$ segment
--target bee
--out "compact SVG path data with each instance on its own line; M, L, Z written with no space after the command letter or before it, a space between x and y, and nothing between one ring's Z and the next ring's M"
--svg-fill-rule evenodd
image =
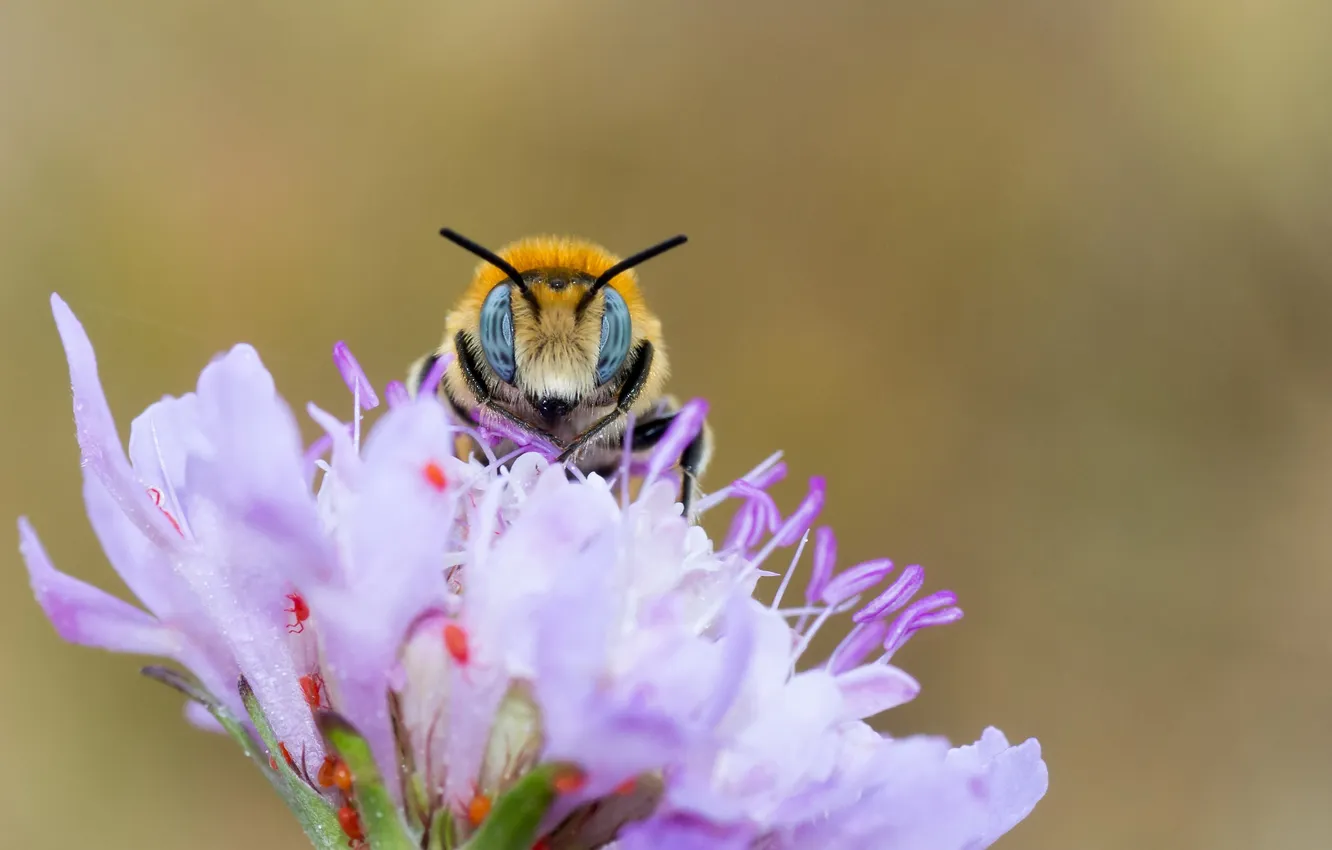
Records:
M620 467L629 415L635 422L628 435L631 453L641 459L662 439L680 407L664 390L669 367L659 319L647 308L633 268L686 242L686 236L676 236L621 260L590 241L542 236L516 241L496 253L445 227L440 235L482 259L456 307L445 318L445 336L437 350L413 363L407 382L413 396L440 358L453 355L437 390L456 416L475 427L481 414L505 419L508 424L548 442L561 451L558 460L608 477ZM706 425L681 453L681 501L686 518L698 493L698 481L711 455L711 431Z

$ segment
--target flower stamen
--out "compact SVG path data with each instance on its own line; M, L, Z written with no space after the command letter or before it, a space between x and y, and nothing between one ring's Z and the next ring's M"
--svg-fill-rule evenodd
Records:
M183 537L185 536L184 532L180 524L172 513L163 506L164 498L162 492L158 488L152 487L148 487L147 492L154 504L168 520L174 529Z

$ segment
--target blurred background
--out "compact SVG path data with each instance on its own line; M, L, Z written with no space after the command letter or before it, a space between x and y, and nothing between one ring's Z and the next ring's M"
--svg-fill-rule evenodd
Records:
M780 495L792 507L810 474L827 474L844 563L878 554L927 565L930 585L957 590L968 618L918 638L897 657L925 686L918 701L883 718L893 733L932 732L971 742L987 723L1042 742L1053 780L1049 796L1001 848L1326 848L1332 820L1332 338L1332 9L1320 1L888 2L347 2L6 0L0 7L0 395L6 402L0 517L31 516L60 567L119 589L84 519L65 368L46 298L58 289L83 319L98 349L109 400L123 424L161 394L187 391L208 357L240 340L256 343L290 401L347 404L328 349L345 338L381 385L434 343L475 262L434 234L445 223L493 246L532 232L581 233L625 254L682 230L692 241L640 273L670 342L677 393L711 398L719 441L713 487L782 447L796 475ZM186 726L178 696L136 675L142 660L62 645L34 604L14 545L0 559L0 816L5 847L299 848L304 841L276 797L229 743Z

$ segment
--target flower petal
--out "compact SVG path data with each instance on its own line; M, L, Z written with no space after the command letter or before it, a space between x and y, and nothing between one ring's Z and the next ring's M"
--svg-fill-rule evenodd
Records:
M206 706L198 702L188 701L185 706L184 713L186 720L192 725L202 730L215 733L225 734L226 730Z
M340 709L364 736L383 765L393 765L394 751L387 701L390 674L409 627L426 610L443 607L447 589L441 572L452 532L458 488L437 489L428 469L432 463L442 468L452 459L452 433L441 405L429 398L387 412L370 435L353 490L344 494L346 505L337 507L344 560L341 576L309 586L310 607L321 617L320 634L329 663L326 673L340 697Z
M85 472L99 478L120 508L135 526L157 545L170 549L180 546L180 536L149 498L130 465L120 441L116 426L100 383L94 351L83 327L64 301L54 293L51 298L53 314L66 352L73 394L76 431Z
M856 667L837 676L835 681L845 701L847 719L864 719L911 701L920 692L920 685L914 678L898 668L883 663Z
M979 772L984 776L986 807L989 819L984 838L985 846L999 838L1027 816L1048 790L1048 770L1041 757L1041 748L1037 739L1030 739L1016 747L1010 747L1006 738L998 729L989 726L976 744L952 750L948 755L949 764Z
M143 611L86 583L58 571L52 563L27 519L19 519L20 549L27 565L34 594L61 637L70 642L121 652L172 657L178 647L178 642L172 632Z

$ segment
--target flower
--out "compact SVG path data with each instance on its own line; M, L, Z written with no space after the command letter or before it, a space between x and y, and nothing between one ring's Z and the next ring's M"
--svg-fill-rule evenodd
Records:
M646 461L625 465L611 480L564 469L537 446L496 459L485 434L458 425L430 393L413 400L396 381L383 391L389 407L361 442L361 407L378 403L375 390L345 344L333 357L355 400L351 425L311 405L307 411L326 434L305 449L294 418L252 347L239 345L204 368L195 392L155 403L134 421L125 453L100 385L92 345L68 306L53 296L53 310L69 363L88 515L109 559L142 605L141 609L56 570L26 518L19 521L21 547L37 599L66 641L171 659L190 673L149 672L190 695L189 719L236 736L291 805L316 846L493 848L970 848L987 846L1028 814L1047 788L1037 741L1014 747L995 729L960 750L937 738L889 738L864 721L915 696L920 686L889 660L915 633L962 616L952 592L918 597L925 571L879 559L837 570L835 535L815 523L825 496L821 478L789 516L766 491L787 472L778 455L699 503L702 511L729 500L741 503L722 545L682 518L669 471L703 419L705 404L692 401ZM771 605L751 595L779 549L797 547ZM812 573L802 606L780 607L812 533ZM812 637L849 617L851 628L827 658L809 658ZM458 459L453 449L460 437L476 438L485 458ZM629 473L643 477L637 495L629 498Z

